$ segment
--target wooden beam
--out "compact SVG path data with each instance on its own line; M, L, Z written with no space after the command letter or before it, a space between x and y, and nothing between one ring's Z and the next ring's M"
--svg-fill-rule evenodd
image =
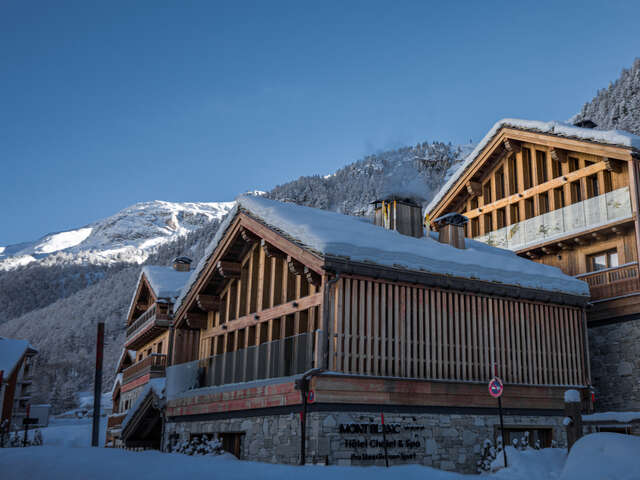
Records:
M203 313L187 312L185 315L185 319L186 323L189 328L198 329L203 329L207 328L207 323L208 315Z
M304 273L309 284L314 285L312 286L319 287L321 284L321 280L322 282L321 276L316 273L312 270L305 266L304 269Z
M482 187L480 183L475 181L468 181L466 185L467 190L468 192L472 197L480 195L482 190Z
M246 229L242 228L244 229L241 229L241 237L248 245L252 245L256 243L261 239L255 235L251 232Z
M572 247L568 244L563 242L558 242L557 245L560 249L565 250L570 250L571 248Z
M293 275L299 276L305 273L304 271L306 267L301 263L290 256L287 256L287 262L289 270Z
M263 239L261 241L261 246L263 250L265 253L266 257L271 258L275 257L278 258L285 258L286 256L284 253Z
M208 338L212 336L217 336L226 333L228 333L272 320L306 310L312 307L320 305L322 301L322 292L317 293L283 304L254 313L249 314L232 321L223 328L223 326L214 328L202 338Z
M222 260L217 263L216 267L218 272L223 278L230 279L239 279L241 275L241 264L238 262L222 261Z
M200 309L206 312L218 311L220 308L220 297L215 295L211 295L199 293L196 297L196 303Z
M507 138L506 137L503 143L504 149L510 154L516 154L520 152L521 148L520 142Z
M566 162L568 158L566 154L566 151L560 149L552 148L550 150L550 156L553 161L556 161L562 163Z
M603 161L606 167L606 170L612 172L616 173L620 173L621 169L621 167L620 162L614 159L608 158L604 158Z

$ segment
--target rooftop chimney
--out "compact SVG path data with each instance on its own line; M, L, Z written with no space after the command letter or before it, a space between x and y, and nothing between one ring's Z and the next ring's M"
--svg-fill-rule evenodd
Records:
M190 271L190 266L192 262L193 261L189 258L185 256L181 256L176 258L173 260L173 266L174 270L182 272L186 272Z
M423 236L423 228L422 209L420 205L411 199L391 196L383 200L377 200L373 202L374 206L374 224L389 230L394 230L402 234L418 238Z
M465 249L465 238L464 225L468 222L468 218L458 213L449 213L435 219L433 223L438 230L438 241L452 246L459 249Z

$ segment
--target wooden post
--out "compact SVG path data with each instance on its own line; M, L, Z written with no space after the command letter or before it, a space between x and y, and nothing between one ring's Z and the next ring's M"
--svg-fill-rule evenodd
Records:
M99 439L99 427L101 399L102 379L103 356L104 338L104 322L99 322L97 326L96 360L95 368L94 387L93 415L92 438L92 447L98 447Z
M577 440L583 436L582 425L581 404L580 393L576 390L567 390L564 395L564 411L565 417L564 424L566 429L567 439L567 447L569 451Z

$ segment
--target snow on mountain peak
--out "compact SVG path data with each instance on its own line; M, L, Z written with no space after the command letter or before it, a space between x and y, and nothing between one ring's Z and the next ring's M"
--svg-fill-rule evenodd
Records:
M11 270L38 261L42 261L56 254L67 254L64 259L73 263L109 264L114 262L142 263L154 249L163 244L185 235L213 221L219 220L233 207L233 202L187 202L181 203L156 200L134 204L109 217L80 228L49 234L35 241L0 247L0 270Z

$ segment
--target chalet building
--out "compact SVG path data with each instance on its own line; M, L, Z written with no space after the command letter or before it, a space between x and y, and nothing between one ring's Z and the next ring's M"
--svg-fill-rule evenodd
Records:
M427 207L430 218L456 212L470 219L465 228L466 237L508 250L539 263L558 267L564 272L589 284L591 298L587 312L589 329L592 375L596 390L596 408L603 410L640 410L640 279L638 265L640 230L638 213L640 138L622 131L602 131L563 124L507 119L497 123ZM594 128L593 121L581 125Z
M464 238L465 219L456 214L441 216L438 232L423 236L420 207L409 200L394 198L376 202L375 222L259 197L240 197L173 306L175 337L196 339L196 349L179 352L168 367L165 392L163 448L169 450L178 443L203 435L220 437L225 449L244 459L282 463L379 464L420 463L450 470L474 471L483 440L499 435L496 401L488 394L487 383L496 371L505 383L504 401L507 442L529 432L531 442L564 444L563 393L569 387L578 389L588 403L589 361L586 340L586 306L589 296L588 285L552 266L532 262L509 251ZM140 345L128 345L139 352Z
M11 430L21 429L23 424L22 419L27 416L27 411L33 393L34 365L33 357L37 354L37 350L30 345L28 341L0 337L0 428L7 428Z
M168 355L172 355L172 346L178 344L180 351L191 353L182 340L182 334L179 339L171 339L170 331L173 303L188 279L191 261L185 257L176 258L172 267L152 266L143 267L128 313L125 345L118 363L112 395L113 401L113 412L108 419L106 443L110 446L124 446L134 448L159 448L162 426L161 392L164 388L165 374Z

